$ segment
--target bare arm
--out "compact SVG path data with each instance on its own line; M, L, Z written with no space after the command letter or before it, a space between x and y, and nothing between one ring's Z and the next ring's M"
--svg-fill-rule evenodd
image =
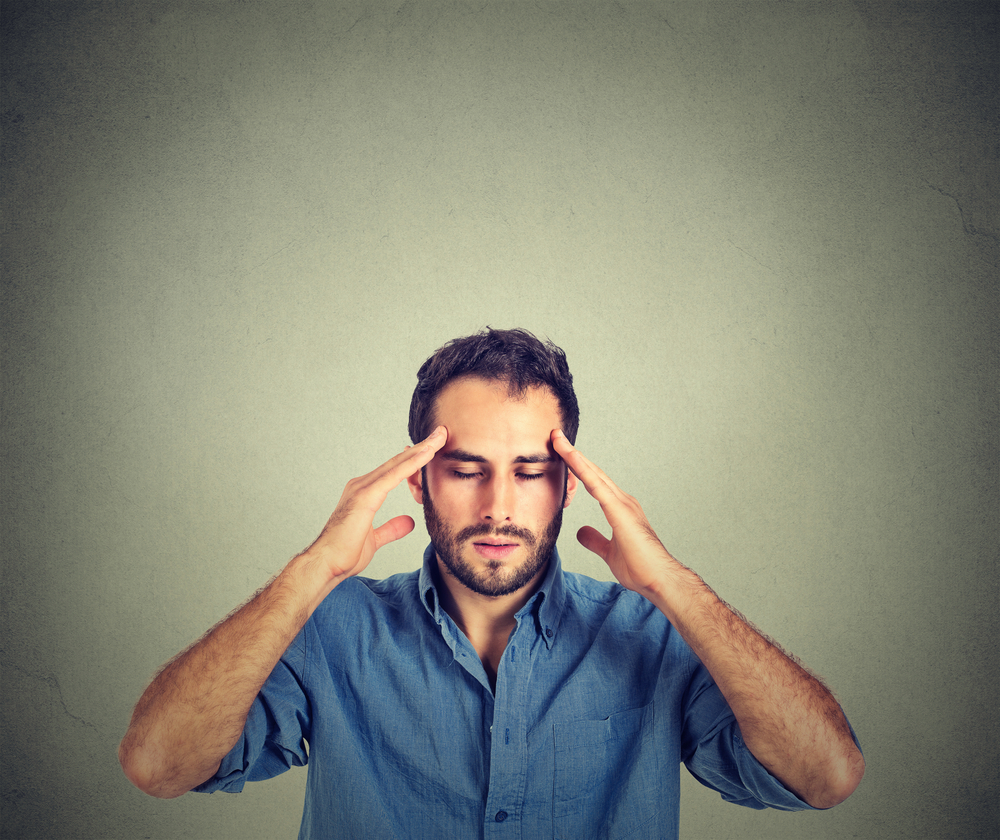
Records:
M141 696L119 749L119 759L128 778L144 792L164 799L179 796L211 777L240 735L253 700L290 643L319 604L341 581L362 571L380 546L409 534L415 524L410 516L395 517L376 529L373 525L374 516L393 487L428 463L447 438L437 430L424 441L398 455L368 475L350 481L323 532L307 550L290 561L280 574L250 601L207 633L201 640L166 665Z
M657 586L643 594L664 613L712 675L738 721L744 742L759 762L802 799L817 808L830 808L847 798L859 784L864 771L864 761L853 740L844 713L825 685L724 602L693 572L671 558L673 568L665 571Z
M699 576L673 558L656 537L637 500L621 491L600 469L582 455L557 430L552 437L553 446L601 506L613 531L610 541L590 526L579 530L579 542L603 558L622 585L644 596L660 609L708 669L738 721L744 742L759 762L802 799L817 808L829 808L847 798L860 782L865 766L838 703L822 683L762 635L715 595Z

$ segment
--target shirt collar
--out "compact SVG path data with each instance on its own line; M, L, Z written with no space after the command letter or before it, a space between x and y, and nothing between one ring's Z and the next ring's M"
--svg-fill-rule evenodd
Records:
M519 622L529 615L533 617L536 631L545 643L547 648L551 647L559 628L566 596L564 578L558 551L554 546L551 560L540 588L515 616ZM424 551L423 560L418 579L418 589L422 603L436 623L441 625L443 616L432 570L436 564L435 553L432 543Z

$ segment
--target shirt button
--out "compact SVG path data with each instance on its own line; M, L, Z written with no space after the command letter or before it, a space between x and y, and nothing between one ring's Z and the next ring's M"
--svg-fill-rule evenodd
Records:
M547 627L545 630L546 636L550 638L553 636L553 631L551 630L552 629Z
M495 816L495 821L499 823L504 821L508 816L507 812L503 810L499 810Z

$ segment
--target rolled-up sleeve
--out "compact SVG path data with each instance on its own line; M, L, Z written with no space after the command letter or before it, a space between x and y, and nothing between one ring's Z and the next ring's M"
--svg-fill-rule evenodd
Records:
M700 782L719 792L724 800L755 809L771 808L788 811L813 810L811 806L789 790L759 762L745 745L735 718L730 713L718 722L711 735L700 742L694 752L686 761L687 768Z

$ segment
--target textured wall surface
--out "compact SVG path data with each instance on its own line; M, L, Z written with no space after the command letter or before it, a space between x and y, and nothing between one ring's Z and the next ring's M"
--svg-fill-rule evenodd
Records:
M294 838L305 774L250 786L245 793L154 801L130 787L114 757L134 702L157 667L252 593L319 532L346 482L403 449L409 398L420 362L445 340L486 326L526 326L567 349L583 411L579 447L640 501L668 548L832 684L866 749L868 775L852 799L830 812L791 815L740 810L687 778L681 818L684 840L992 838L1000 831L998 760L998 237L998 21L996 4L453 2L30 2L3 2L2 340L3 410L2 816L4 836L20 838ZM567 567L606 579L608 571L572 539L581 524L602 524L598 506L581 495L568 511L561 546ZM419 532L379 552L369 572L378 577L416 566L426 535ZM383 514L420 513L402 487L389 496Z

